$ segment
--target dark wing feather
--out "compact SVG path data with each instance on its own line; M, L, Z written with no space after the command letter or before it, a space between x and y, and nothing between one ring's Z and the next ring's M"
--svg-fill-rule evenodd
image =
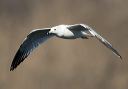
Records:
M69 29L76 30L80 30L88 32L93 36L95 37L108 48L111 50L112 50L112 52L122 59L121 55L118 53L108 41L98 34L98 33L88 26L84 24L74 24L76 25L72 25L68 26L71 28Z
M47 33L51 30L48 28L47 28L43 30L35 30L30 33L27 37L26 39L25 37L25 39L18 50L12 62L10 69L10 71L15 69L23 60L24 62L24 60L33 50L35 48L38 46L40 46L38 45L44 42L44 41L53 36L53 34L51 34Z
M86 28L80 25L82 24L77 24L73 25L68 25L67 28L74 31L74 30L79 31L83 31L87 30L88 32L88 29L84 29Z

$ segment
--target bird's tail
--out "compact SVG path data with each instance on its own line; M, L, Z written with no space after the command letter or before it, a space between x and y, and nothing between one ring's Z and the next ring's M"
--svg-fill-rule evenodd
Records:
M122 59L121 55L117 52L109 42L97 33L97 32L90 28L89 31L93 36L94 36L102 43L108 48L113 51L113 53L119 57L121 59Z

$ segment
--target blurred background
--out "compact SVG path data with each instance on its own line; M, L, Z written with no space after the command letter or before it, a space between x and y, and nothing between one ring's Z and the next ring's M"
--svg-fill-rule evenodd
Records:
M127 61L128 45L128 0L0 0L0 89L128 89L128 65ZM23 40L27 35L30 31L36 28L43 28L50 27L61 24L75 24L78 23L83 23L87 24L93 28L104 37L113 44L113 45L119 52L122 55L123 59L122 61L103 45L98 41L94 39L85 40L81 39L71 40L67 40L54 37L49 40L39 47L22 63L18 66L16 70L10 72L9 68L15 54Z

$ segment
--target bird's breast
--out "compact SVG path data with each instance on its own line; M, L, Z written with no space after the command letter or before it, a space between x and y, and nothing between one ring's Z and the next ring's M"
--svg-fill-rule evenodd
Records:
M64 30L66 31L63 31L62 35L61 33L59 37L61 38L68 39L74 39L79 38L74 34L75 33L69 30Z

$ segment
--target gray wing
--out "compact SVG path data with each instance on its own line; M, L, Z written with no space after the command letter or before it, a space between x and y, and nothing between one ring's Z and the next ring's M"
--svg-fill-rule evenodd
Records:
M53 34L51 34L47 33L51 30L48 28L47 28L43 30L38 29L40 30L35 30L30 33L27 37L26 39L25 37L25 39L18 50L12 62L10 69L10 71L15 69L21 62L23 62L26 57L32 52L34 48L38 47L39 45L40 44L47 40L49 38L53 36Z
M118 56L118 57L122 59L121 55L118 53L108 41L98 34L98 33L88 26L84 24L77 24L73 25L69 25L70 29L75 30L80 30L89 32L91 35L95 37L108 48L111 50L112 50L112 52Z

